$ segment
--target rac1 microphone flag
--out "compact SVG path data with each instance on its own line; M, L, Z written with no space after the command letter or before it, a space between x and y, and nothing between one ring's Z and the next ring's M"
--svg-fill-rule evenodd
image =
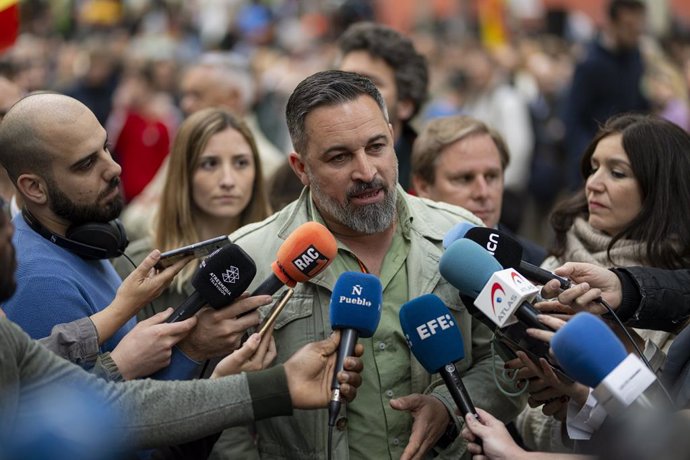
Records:
M329 406L329 425L334 426L341 405L340 384L337 380L337 373L343 370L345 358L354 354L354 350L358 337L367 338L372 337L378 326L381 317L382 297L382 286L379 278L373 275L357 272L343 272L334 285L329 308L331 326L333 330L341 329L341 336L331 388L333 393Z
M272 273L251 295L271 295L278 291L282 286L295 287L296 283L307 281L322 272L333 260L337 254L337 244L335 238L326 227L316 222L308 222L301 225L291 233L279 248L276 258L271 267Z
M469 413L479 418L471 400L457 370L455 363L464 359L464 349L463 338L455 319L446 306L438 297L432 294L427 294L405 303L401 308L399 314L401 327L412 353L429 374L439 373L442 377L463 417Z
M193 277L191 283L195 290L171 315L165 322L169 323L182 321L192 316L206 304L215 309L219 309L228 305L243 293L249 286L256 274L256 267L250 256L236 244L231 243L211 254L201 262L199 267Z

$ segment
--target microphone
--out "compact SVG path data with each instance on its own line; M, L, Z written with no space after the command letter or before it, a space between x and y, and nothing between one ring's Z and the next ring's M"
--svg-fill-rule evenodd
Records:
M412 353L429 374L439 373L443 379L463 417L469 413L479 420L477 412L457 370L455 363L464 359L464 351L463 338L455 319L446 306L438 297L432 294L426 294L404 304L401 308L399 314L401 327Z
M600 318L590 313L580 312L568 321L552 338L551 347L563 370L574 379L594 389L592 394L610 415L617 416L630 406L635 406L646 411L659 408L660 404L666 408L672 408L672 401L652 371L635 354L628 354L622 343Z
M475 225L471 224L467 222L460 222L451 228L445 235L443 239L442 245L444 250L448 248L453 242L459 239L463 238L470 229L475 228Z
M280 247L277 253L276 260L271 264L272 274L253 291L251 296L262 295L272 295L284 285L294 288L297 282L305 282L323 271L333 260L337 254L337 244L335 238L326 227L316 222L308 222L301 225L290 234Z
M354 349L359 337L367 338L372 337L380 321L382 301L382 286L380 280L374 275L357 272L343 272L337 280L334 286L329 307L332 330L341 329L341 335L338 353L331 386L332 392L332 397L329 403L329 426L334 426L341 406L340 384L337 379L337 373L343 370L345 358L354 354Z
M165 323L182 321L192 316L207 304L216 310L228 305L243 293L251 283L256 273L256 266L250 256L238 245L231 243L228 245L215 251L201 262L192 279L191 283L195 290L182 304L178 306L168 318Z
M516 270L525 277L542 285L554 279L558 280L562 290L568 289L571 285L570 280L559 276L525 261L522 260L523 247L516 239L502 231L495 229L483 227L474 227L467 231L464 237L477 243L488 251L505 268L512 268Z
M529 327L550 331L548 327L540 322L536 316L540 313L530 303L539 292L539 288L533 285L512 268L503 269L497 260L476 243L468 239L461 239L454 242L442 255L439 268L442 276L463 295L475 298L474 305L485 315L500 327L515 324L518 320ZM463 269L462 265L466 265L469 269Z

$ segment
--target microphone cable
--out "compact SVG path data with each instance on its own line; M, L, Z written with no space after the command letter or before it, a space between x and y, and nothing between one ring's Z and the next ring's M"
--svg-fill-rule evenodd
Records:
M617 325L621 328L627 339L633 346L635 351L644 363L652 372L656 374L650 363L644 355L643 351L642 351L620 319L616 314L612 308L602 297L598 297L598 298L594 300L605 308L610 316L613 317Z
M650 363L639 348L637 344L632 337L612 308L602 297L600 297L594 300L606 309L608 314L614 318L619 327L621 327L624 333L641 359L654 375L656 375L656 371L652 367ZM675 406L674 401L664 384L659 380L659 385L665 395L671 403L671 404Z

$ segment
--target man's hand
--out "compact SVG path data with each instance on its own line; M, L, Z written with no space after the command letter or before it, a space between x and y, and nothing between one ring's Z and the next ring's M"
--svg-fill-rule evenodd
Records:
M153 268L160 258L160 251L153 250L130 275L126 277L118 289L115 298L106 308L90 316L98 333L99 345L106 341L145 305L158 296L167 288L174 277L190 259L182 260L162 271L158 272Z
M197 315L198 323L192 332L180 345L180 349L193 359L199 361L232 353L240 347L241 338L246 330L259 324L259 316L256 309L271 302L271 296L265 295L250 297L243 295L229 306L218 310L207 308L201 310Z
M407 396L391 400L390 404L393 409L403 411L409 411L414 419L410 436L408 443L402 455L400 460L410 460L421 459L434 446L444 433L450 421L450 415L444 404L438 398L428 395L412 394Z
M155 249L142 261L136 269L125 278L117 291L115 299L119 299L122 303L136 309L132 314L135 314L139 309L159 296L170 284L174 277L191 259L191 257L183 259L161 271L157 271L154 267L156 263L160 260L160 251Z
M299 350L285 362L284 366L293 407L301 409L310 409L326 407L331 397L331 383L336 362L336 358L340 337L340 331L335 331L330 337L322 341L307 344ZM344 362L344 370L338 373L337 378L340 383L341 396L348 402L353 400L356 395L356 390L362 383L361 374L363 364L360 358L364 350L362 343L355 346L355 357L347 357Z
M213 373L212 378L215 378L245 372L260 370L265 368L276 358L276 350L275 341L270 329L262 336L257 333L252 334L246 342L239 348L219 362Z
M586 311L600 315L608 311L600 304L593 301L601 296L614 310L620 306L622 299L622 286L616 274L605 268L593 264L568 262L554 271L558 275L571 279L575 283L571 288L559 293L557 281L552 280L543 287L542 292L543 297L553 297L557 296L560 303L571 306L575 311Z
M169 324L164 322L172 312L172 308L168 309L140 322L125 336L111 353L111 355L124 379L128 380L149 375L169 365L172 353L172 347L185 337L194 327L197 321L195 316L183 321Z

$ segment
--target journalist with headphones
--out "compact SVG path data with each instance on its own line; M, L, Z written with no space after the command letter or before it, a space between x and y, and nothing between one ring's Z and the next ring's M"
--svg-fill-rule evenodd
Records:
M127 244L126 234L117 218L123 206L119 185L121 168L112 158L108 149L106 131L87 107L74 99L54 93L36 93L22 99L10 109L0 125L0 162L7 170L24 205L21 213L14 218L15 232L13 239L17 254L17 292L2 306L8 316L34 338L47 337L55 325L91 318L96 329L101 352L118 375L125 379L147 376L159 370L158 379L182 379L195 375L197 364L174 346L194 328L196 320L168 325L164 323L166 312L137 325L134 317L140 308L159 295L183 266L183 261L163 271L137 269L123 282L107 259L122 254ZM156 249L139 267L153 267L160 254Z

